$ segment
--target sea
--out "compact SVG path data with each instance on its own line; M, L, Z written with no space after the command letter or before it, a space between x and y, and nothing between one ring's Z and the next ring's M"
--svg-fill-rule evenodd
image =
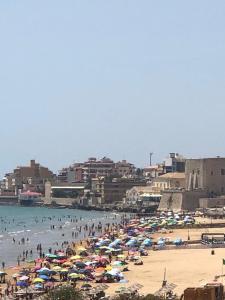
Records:
M89 211L74 209L60 209L41 207L4 206L0 206L0 270L4 261L6 267L16 266L19 257L22 257L23 253L24 252L28 251L27 261L32 260L38 257L37 245L41 243L43 253L48 253L49 247L53 251L59 249L63 242L70 242L80 240L87 238L87 234L82 231L79 233L79 228L85 225L92 226L92 224L98 225L100 222L103 226L107 223L119 223L123 215L118 213L97 211ZM73 232L77 232L78 236L75 238L72 234ZM98 233L94 232L95 236Z

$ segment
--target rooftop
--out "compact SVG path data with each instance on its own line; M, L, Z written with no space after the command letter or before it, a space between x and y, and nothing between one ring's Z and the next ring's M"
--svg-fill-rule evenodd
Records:
M160 176L157 178L161 178L164 179L162 178L169 179L185 179L185 173L181 172L169 172L171 173L167 173Z

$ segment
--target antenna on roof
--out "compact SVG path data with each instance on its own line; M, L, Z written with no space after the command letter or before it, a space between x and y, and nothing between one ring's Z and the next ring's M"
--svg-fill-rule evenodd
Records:
M152 157L154 153L152 152L150 152L149 156L150 154L150 167L152 164Z

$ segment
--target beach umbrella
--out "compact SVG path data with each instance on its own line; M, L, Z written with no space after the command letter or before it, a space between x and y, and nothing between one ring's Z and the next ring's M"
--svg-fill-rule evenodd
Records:
M50 269L45 267L44 267L39 270L37 271L40 272L50 272Z
M77 268L85 268L86 266L86 264L82 262L76 262L75 264Z
M25 281L29 279L29 277L27 276L23 276L18 279L21 281Z
M33 281L33 283L43 283L45 281L41 278L35 278Z
M73 273L71 273L71 275L70 273L68 277L72 279L79 279L81 274Z
M118 258L124 259L125 257L125 255L121 254L122 255L117 255Z
M42 272L37 272L39 276L42 275L44 275L49 276L51 273L51 271L40 271Z
M45 254L45 257L52 259L56 259L58 256L57 255L48 253L49 254Z
M36 284L35 284L34 288L37 289L43 289L43 285L40 283Z
M95 269L95 272L100 273L105 271L105 268L103 267L99 267Z
M68 273L70 271L68 269L64 268L60 270L60 273Z
M24 281L19 281L15 284L18 286L23 287L28 287L28 283Z
M57 272L61 271L62 268L59 266L54 266L52 269L52 270Z
M70 260L76 260L81 259L81 256L80 255L76 255L71 257L70 256Z
M165 245L165 241L163 240L159 240L157 243L157 245L162 246L164 246Z
M106 253L107 254L111 253L113 249L111 249L104 252Z
M112 266L122 266L122 262L120 261L114 261L112 264Z
M83 251L87 251L87 249L83 247L79 247L78 250L78 251L83 252Z
M61 265L64 267L71 267L73 264L70 262L65 262Z
M45 275L41 275L38 277L44 280L49 280L51 278L49 276Z
M112 270L107 272L106 274L110 275L111 276L116 276L120 273L116 270L112 269Z

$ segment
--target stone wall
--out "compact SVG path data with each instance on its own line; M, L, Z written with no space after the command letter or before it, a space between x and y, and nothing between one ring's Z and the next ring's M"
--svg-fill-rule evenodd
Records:
M200 198L199 201L199 207L202 208L209 208L224 207L225 205L225 196L223 197L207 198Z
M45 205L50 205L53 201L56 205L67 206L73 206L71 205L75 202L78 203L80 202L79 199L69 198L54 198L56 197L46 198L44 196L43 200Z
M159 206L158 210L163 211L171 210L174 211L179 211L184 210L193 211L197 208L199 207L199 199L206 196L205 192L201 191L180 191L173 190L169 191L165 191L162 196Z

